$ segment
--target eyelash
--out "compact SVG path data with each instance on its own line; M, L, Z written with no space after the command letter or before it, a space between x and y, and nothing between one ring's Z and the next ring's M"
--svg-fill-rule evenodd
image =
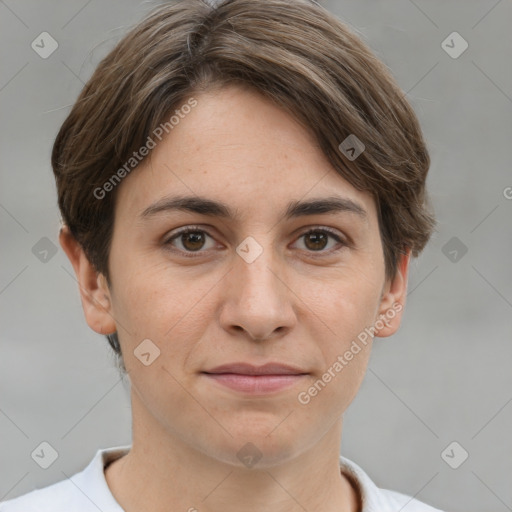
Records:
M298 238L299 239L311 233L324 233L335 239L342 246L336 249L313 251L307 251L312 257L320 257L338 252L344 248L350 246L349 242L340 237L337 232L325 227L314 227L300 234ZM193 233L204 233L210 237L213 238L207 231L197 226L188 226L178 231L168 238L164 243L165 246L170 246L172 242L184 234ZM206 251L202 250L194 251L189 251L173 248L172 250L180 253L190 258L198 257Z

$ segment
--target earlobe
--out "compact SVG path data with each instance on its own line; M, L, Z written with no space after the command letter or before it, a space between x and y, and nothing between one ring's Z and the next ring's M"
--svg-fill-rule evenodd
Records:
M410 248L403 254L401 254L398 262L396 276L386 284L381 300L378 316L375 323L376 333L376 337L386 337L390 336L396 332L400 325L402 313L405 306L407 291L408 272L409 268L411 253Z
M116 331L116 325L112 315L112 309L110 293L106 280L102 274L97 272L93 265L90 263L83 249L71 233L67 226L63 226L59 233L59 241L61 246L68 257L73 267L79 287L82 306L88 325L96 332L100 334L108 334Z

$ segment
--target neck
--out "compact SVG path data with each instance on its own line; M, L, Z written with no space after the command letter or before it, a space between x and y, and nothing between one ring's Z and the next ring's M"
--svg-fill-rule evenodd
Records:
M251 468L235 466L203 452L179 439L167 430L163 431L160 423L140 414L133 415L140 420L133 423L133 441L131 450L128 454L109 465L105 472L107 483L114 497L125 511L150 510L157 512L176 510L192 512L212 512L220 510L227 512L247 510L249 503L251 512L303 512L307 510L321 510L325 512L358 512L360 508L358 494L348 478L341 473L339 465L342 419L337 419L319 442L293 457L285 457L278 463L263 465L256 464Z

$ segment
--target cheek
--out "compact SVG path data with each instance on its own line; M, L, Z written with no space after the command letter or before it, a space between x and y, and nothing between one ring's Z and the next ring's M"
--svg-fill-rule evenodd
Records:
M355 396L365 373L372 344L371 330L379 307L380 290L376 281L367 274L363 277L359 274L359 279L344 279L332 280L314 288L305 301L308 306L305 310L316 328L310 334L320 352L324 367L320 370L324 373L318 377L323 381L316 386L321 390L323 404L337 403L342 410Z
M219 297L214 293L221 277L218 273L210 272L200 276L186 268L176 269L171 268L168 262L151 264L151 258L146 258L137 269L136 263L131 263L131 267L118 268L115 278L118 284L114 298L114 313L117 323L123 327L119 330L126 369L135 371L134 379L156 379L156 385L163 376L171 378L168 384L175 391L179 391L172 386L176 383L169 374L161 374L166 370L181 380L190 378L189 372L196 351L205 350L200 343L213 321ZM151 340L157 347L158 358L148 368L155 371L147 372L136 356L143 349L141 343L147 339Z
M333 276L330 280L326 280L313 286L309 283L304 283L308 293L302 295L313 317L317 317L317 321L322 323L329 334L329 337L336 340L335 346L339 350L362 330L372 324L378 311L380 295L380 284L376 276L351 272L351 275Z
M197 312L200 308L201 299L205 294L205 287L189 282L183 272L179 275L170 272L168 267L158 264L151 266L146 260L138 269L126 267L123 269L119 268L114 278L116 285L113 297L113 311L115 319L127 331L125 337L131 340L131 344L136 343L145 338L154 339L159 346L168 345L167 341L171 339L179 341L188 330L193 328L192 317L197 318Z
M318 316L316 323L321 331L319 335L312 337L317 340L316 344L323 364L319 372L311 381L309 387L299 390L304 393L297 397L302 405L307 402L307 406L318 415L326 418L327 425L343 414L357 394L365 375L371 351L373 338L366 329L372 325L373 314L376 309L376 301L366 295L353 292L349 295L333 293L324 297L323 309L312 307L316 311L323 311Z

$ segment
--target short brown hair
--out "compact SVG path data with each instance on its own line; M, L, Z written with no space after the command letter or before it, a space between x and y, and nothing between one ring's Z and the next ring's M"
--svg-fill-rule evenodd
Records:
M430 159L416 115L386 67L356 35L324 8L308 0L227 0L214 7L200 0L183 0L159 7L130 31L100 63L82 91L57 135L52 151L52 164L56 179L59 205L63 220L96 269L109 280L108 259L113 227L116 189L98 199L96 192L146 143L148 136L194 93L234 83L253 88L291 114L312 133L336 171L357 189L369 191L376 201L387 278L395 276L399 255L410 249L413 256L418 256L430 237L436 223L429 207L425 185ZM364 151L355 159L349 158L339 145L351 134L364 144ZM119 356L119 342L109 341Z

